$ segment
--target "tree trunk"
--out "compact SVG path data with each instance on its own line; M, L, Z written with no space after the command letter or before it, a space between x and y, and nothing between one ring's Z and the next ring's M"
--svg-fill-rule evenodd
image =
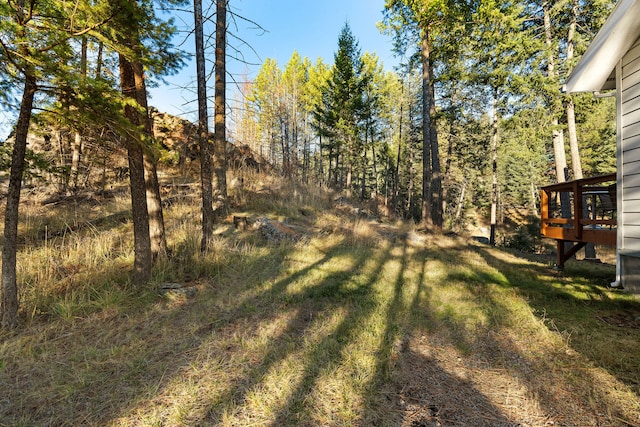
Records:
M462 215L462 211L464 204L468 182L466 178L464 178L462 183L462 187L458 201L458 204L456 208L456 212L454 220L454 224L456 225L456 229L459 229L460 220Z
M287 119L286 121L284 117L280 117L280 123L282 132L281 143L281 147L283 163L283 176L286 178L291 178L291 166L289 144L289 125Z
M552 99L551 109L552 119L552 141L554 154L557 183L566 182L568 175L568 170L567 166L563 131L559 127L559 108L558 101ZM555 62L552 33L550 13L548 1L544 0L542 4L546 45L548 50L548 59L547 70L548 76L554 83L558 75L555 69ZM570 200L568 192L562 192L560 195L561 211L562 218L571 218L571 211ZM571 243L565 241L565 250Z
M434 80L433 75L433 68L431 63L429 63L430 87L430 125L431 129L430 134L431 141L430 145L431 151L432 170L431 181L432 189L431 193L432 201L431 199L433 221L433 225L439 229L443 227L442 179L437 128L434 118L436 113Z
M27 138L33 106L33 102L37 86L35 77L28 75L26 77L19 115L15 131L15 137L9 181L4 227L4 241L2 251L2 299L0 309L2 316L1 327L7 329L11 329L17 327L18 317L18 296L16 262L20 195L25 162L25 157L27 142Z
M166 258L168 253L167 246L159 182L157 174L157 156L153 147L147 147L147 151L144 155L145 181L146 183L146 196L149 215L149 227L152 256L154 260Z
M403 109L404 101L405 100L401 99L400 114L399 122L398 149L397 156L395 165L395 169L393 187L393 199L392 201L394 212L400 204L399 196L400 186L400 168L401 154L403 138Z
M567 131L568 133L572 167L574 179L583 179L583 174L577 136L576 122L575 117L575 107L572 96L568 96L566 102ZM570 67L574 56L575 38L575 34L577 26L578 12L578 4L577 0L572 0L572 14L567 37L567 45L566 62ZM595 259L597 256L594 244L589 242L585 247L585 258L591 259Z
M143 67L141 63L136 62L132 64L134 72L135 86L135 95L137 103L143 108L143 114L139 118L143 127L145 136L149 139L147 146L143 146L145 191L148 210L150 239L152 255L153 259L163 258L167 256L167 247L161 197L157 172L157 154L152 143L153 133L153 127L148 111L147 95Z
M498 147L498 96L497 89L494 89L493 121L492 126L491 148L492 162L492 183L491 206L490 231L489 245L495 245L497 217L498 193L498 173L497 169Z
M413 217L413 208L414 202L413 198L414 186L414 177L415 173L414 168L414 149L411 137L408 142L408 171L407 194L406 207L407 217L409 218ZM412 118L410 117L410 122L412 122Z
M318 147L318 151L319 155L316 157L319 159L318 162L320 181L320 185L324 184L325 180L324 173L323 151L322 146L322 136L320 133L319 138ZM330 180L328 179L326 182L329 184ZM330 162L330 156L329 158L329 164ZM330 168L330 163L329 165L329 170Z
M572 99L570 97L566 104L567 128L569 139L573 176L574 179L583 179L583 173L582 169L578 143L575 116L575 107Z
M531 188L530 196L531 210L531 214L536 217L539 217L539 213L537 205L537 201L538 191L534 182L532 181L530 184L530 190ZM534 174L534 173L533 169L532 167L531 175L533 178Z
M564 135L559 126L558 112L556 102L552 102L552 140L554 151L554 155L556 168L557 182L565 182L567 177L567 167L564 143ZM543 9L544 19L545 39L548 51L547 75L551 79L555 79L557 73L555 69L555 58L553 54L553 44L550 13L548 2L544 0L542 4Z
M96 60L96 64L95 77L97 78L101 78L102 67L103 61L103 48L104 44L101 40L98 45L98 50Z
M77 190L78 186L79 172L81 157L82 149L82 137L78 131L76 131L74 137L74 141L72 145L71 173L71 187L73 191Z
M134 266L134 282L138 284L146 282L151 278L152 258L149 225L149 216L146 197L146 187L144 173L144 156L141 142L131 138L125 138L125 146L128 152L131 197L134 234L134 249L135 253ZM121 53L119 57L121 89L124 95L136 100L136 81L134 67ZM142 124L137 110L131 106L126 106L124 113L126 118L133 124L137 126Z
M422 33L422 47L421 51L422 65L422 90L423 98L422 103L423 117L422 122L423 144L423 171L421 219L422 224L428 227L433 224L431 200L432 202L432 182L431 159L432 150L431 145L432 140L431 135L431 107L430 54L430 44L428 38L428 32L425 28Z
M71 151L71 145L69 139L69 133L67 129L61 128L57 130L57 136L59 147L59 154L60 166L64 169L69 166L69 154ZM60 191L64 192L68 191L69 177L67 173L63 173Z
M198 101L198 137L200 152L200 161L201 169L200 173L201 185L202 215L202 228L201 251L204 253L207 249L213 235L213 230L215 222L215 215L213 209L213 186L212 181L213 169L211 149L209 140L205 61L203 27L202 4L202 0L194 0L195 41L196 53L197 79Z
M346 192L347 197L351 198L352 184L353 162L353 155L352 148L353 144L350 142L348 142L348 152L347 167L346 182L345 186Z
M213 158L214 168L213 197L214 203L213 207L216 218L226 216L228 208L227 199L227 192L226 173L227 169L226 160L226 114L225 110L226 106L226 26L227 0L217 0L216 5L216 38L215 61L215 92L214 137Z
M568 96L566 104L567 128L568 133L574 179L582 179L583 175L579 151L577 136L575 116L575 108L572 97ZM567 37L567 45L566 62L570 66L574 56L575 34L577 25L578 11L578 5L577 0L572 0L572 14Z
M71 174L71 187L73 191L77 190L82 149L82 137L77 129L74 136L74 141L72 145ZM87 78L87 37L83 35L81 42L81 61L80 66L82 79Z
M361 194L360 196L361 200L364 200L366 195L366 180L367 158L367 149L366 151L367 146L368 132L368 127L365 130L365 138L363 146L362 155L362 161L361 190ZM367 125L368 126L368 122Z
M377 197L379 195L379 191L378 172L376 155L375 148L375 143L373 140L373 134L371 137L371 142L372 142L371 146L372 154L373 167L374 185L374 197Z
M445 162L444 177L445 181L449 176L453 159L453 152L455 136L454 133L454 126L457 120L457 109L453 109L452 113L449 116L448 124L449 126L449 132L447 140L447 152ZM443 215L446 215L448 199L448 185L445 185L443 189L442 200L442 209ZM452 106L453 105L457 104L457 87L455 87L452 94L451 99Z
M303 149L303 162L302 179L303 183L308 184L309 179L308 179L310 172L310 142L308 124L308 118L309 117L305 116L304 123Z

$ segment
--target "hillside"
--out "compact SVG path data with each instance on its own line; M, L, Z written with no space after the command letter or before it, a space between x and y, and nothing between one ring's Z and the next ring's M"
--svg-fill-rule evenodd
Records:
M214 246L206 256L199 256L199 199L194 177L170 167L162 173L171 259L155 267L153 283L143 286L130 283L128 273L133 259L126 185L116 185L108 192L43 203L45 195L29 190L23 210L23 251L18 255L23 323L19 331L0 335L0 382L6 386L0 402L0 425L145 425L298 426L305 425L468 426L540 426L547 425L640 426L640 303L621 292L605 288L614 266L570 262L565 273L552 270L547 262L476 243L471 238L425 234L406 224L386 221L364 206L324 190L292 184L247 168L229 174L232 214L217 228Z

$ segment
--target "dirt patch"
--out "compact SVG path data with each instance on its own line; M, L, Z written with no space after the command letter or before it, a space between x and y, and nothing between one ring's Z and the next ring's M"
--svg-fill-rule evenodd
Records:
M627 311L604 316L598 316L597 318L602 321L611 325L623 328L631 328L640 329L640 312L635 312Z

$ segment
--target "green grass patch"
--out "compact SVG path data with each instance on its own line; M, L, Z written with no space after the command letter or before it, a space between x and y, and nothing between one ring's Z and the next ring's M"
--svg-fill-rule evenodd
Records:
M509 252L439 236L415 244L407 227L363 222L337 211L326 211L328 196L300 193L289 195L287 211L272 205L274 217L304 213L305 238L296 243L274 243L255 238L251 232L222 231L206 256L199 255L198 225L188 213L198 207L173 206L167 213L171 258L155 266L153 283L141 287L127 282L131 253L126 240L99 229L97 243L80 233L48 246L26 250L34 262L23 264L23 329L0 335L0 380L6 389L0 401L0 425L218 425L222 426L403 425L458 420L458 425L502 425L547 423L622 425L640 422L640 328L615 322L640 313L639 301L601 284L614 267L570 262L565 272L554 271L544 264ZM160 295L157 287L166 282L188 284L196 289L195 295ZM63 266L69 259L83 266L78 272L51 269L50 257Z

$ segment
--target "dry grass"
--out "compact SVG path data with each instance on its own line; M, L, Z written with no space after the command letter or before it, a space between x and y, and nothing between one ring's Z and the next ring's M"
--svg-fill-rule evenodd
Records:
M131 264L130 223L118 221L80 227L37 243L35 239L19 254L23 327L17 332L0 334L0 382L6 386L0 400L0 425L218 426L370 426L532 426L555 425L640 426L640 331L632 322L619 326L608 319L640 315L640 303L626 295L600 286L612 272L612 266L574 263L563 274L513 253L474 244L464 239L422 235L404 224L382 224L334 207L331 196L318 190L288 186L258 175L245 177L244 186L233 190L233 210L252 219L263 214L296 228L304 237L297 242L270 243L253 231L234 231L230 221L221 224L209 254L199 257L199 214L197 198L183 197L165 212L172 258L154 269L154 282L142 288L129 284L127 271ZM53 224L54 211L32 211L27 228L37 237L43 224ZM158 294L158 286L165 282L184 283L198 290L193 298L180 293ZM103 216L124 209L120 200L110 199L99 205ZM75 217L69 205L60 211Z

